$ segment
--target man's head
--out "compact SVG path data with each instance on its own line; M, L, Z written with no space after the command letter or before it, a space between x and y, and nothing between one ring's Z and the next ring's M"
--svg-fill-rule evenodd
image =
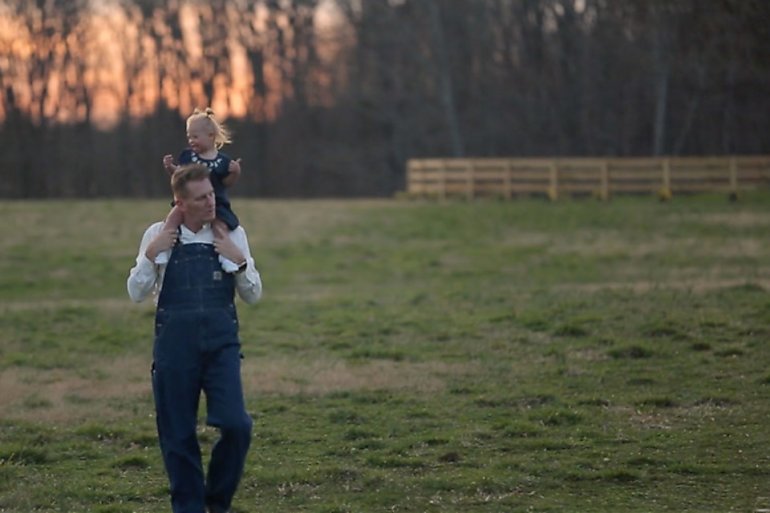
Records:
M187 164L179 167L173 174L171 178L171 186L176 204L183 213L186 227L197 231L203 224L213 221L215 217L215 201L213 187L209 178L210 171L205 165L197 164Z

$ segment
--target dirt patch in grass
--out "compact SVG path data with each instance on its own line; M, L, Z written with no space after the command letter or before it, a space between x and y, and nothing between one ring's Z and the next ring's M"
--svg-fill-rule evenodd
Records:
M652 411L642 411L636 408L632 408L625 406L618 406L611 408L615 413L625 418L631 426L642 429L663 430L668 430L672 429L671 419L661 413Z
M147 357L127 357L105 362L99 366L75 371L66 369L41 370L13 367L0 371L0 407L9 418L48 422L70 422L88 419L108 408L110 418L136 414L128 405L144 405L151 400L150 359L149 351ZM322 395L342 391L373 390L409 390L416 393L434 393L445 389L447 376L464 376L478 371L472 365L435 362L410 362L376 361L352 364L336 360L305 362L288 359L251 359L245 361L242 372L246 396L265 394L291 395L300 394Z
M143 381L142 376L149 376L149 364L144 359L132 357L108 362L94 370L82 369L76 372L65 369L48 369L44 370L12 367L0 372L0 389L4 390L0 398L0 408L10 417L36 421L55 422L92 418L98 412L102 412L108 402L115 399L134 400L140 396L150 394L149 378ZM110 414L119 415L119 411Z
M386 200L354 200L343 202L328 200L306 200L300 201L283 200L277 201L265 200L240 202L236 198L234 206L238 211L242 224L247 230L252 248L260 247L265 245L273 247L295 242L314 240L334 227L357 221L359 212L369 210L373 207L380 208L402 208L406 205Z
M14 312L29 310L51 310L61 308L76 308L83 307L96 308L103 311L123 311L127 309L140 309L155 310L151 300L147 300L143 304L139 305L132 303L126 294L125 298L68 299L55 298L51 299L19 300L4 302L0 307L0 313L5 311Z
M729 244L718 245L710 250L708 254L715 257L724 258L740 257L749 258L760 258L767 254L766 242L757 238L742 238L733 241Z
M700 257L723 258L739 257L748 258L762 257L767 251L767 244L760 238L747 236L731 237L729 241L721 240L716 243L713 239L697 237L669 237L653 233L647 238L639 240L629 240L627 234L612 231L602 232L587 229L580 230L554 238L548 242L548 252L555 255L572 254L588 257L625 257L637 260L653 256L676 254L692 254Z
M678 290L685 290L695 293L701 293L726 288L746 286L759 287L766 290L770 290L770 278L762 279L730 278L694 278L692 279L670 279L658 281L647 281L643 280L637 281L593 283L572 283L556 285L555 288L563 290L587 292L596 292L604 290L626 290L638 293L647 293L651 291L671 289Z
M334 392L350 390L393 390L406 389L421 393L431 393L443 390L446 385L445 380L446 376L465 376L477 371L471 364L451 364L440 362L399 362L387 360L353 364L337 360L326 360L303 363L288 359L279 360L273 359L244 364L244 385L248 393L305 394L314 394L321 395Z
M742 212L699 213L695 218L698 222L705 224L717 225L735 228L740 228L764 226L770 225L770 219L764 212L751 212L745 211Z

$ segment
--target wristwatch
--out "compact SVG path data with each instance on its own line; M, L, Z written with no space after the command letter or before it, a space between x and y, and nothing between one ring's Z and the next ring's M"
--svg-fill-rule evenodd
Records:
M243 272L247 269L248 262L245 259L238 267L236 274L239 274Z

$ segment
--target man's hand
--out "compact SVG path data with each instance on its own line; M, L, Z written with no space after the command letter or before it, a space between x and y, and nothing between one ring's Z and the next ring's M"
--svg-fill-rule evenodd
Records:
M246 259L243 253L231 239L229 235L229 230L225 224L220 219L215 219L212 223L212 227L214 235L214 246L218 254L238 265L244 263Z
M176 170L178 166L175 165L173 160L173 156L169 154L170 155L165 155L163 158L163 164L164 168L169 175L173 174Z
M152 262L154 262L159 253L172 248L176 242L178 236L178 232L176 228L167 227L160 231L147 247L145 251L145 256Z

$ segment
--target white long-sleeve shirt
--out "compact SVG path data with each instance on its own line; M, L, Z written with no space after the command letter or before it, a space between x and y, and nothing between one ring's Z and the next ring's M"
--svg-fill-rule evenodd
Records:
M127 290L132 301L139 303L152 294L156 303L160 293L167 264L156 264L148 259L145 254L147 247L163 228L163 222L157 222L149 227L144 233L136 260L136 264L130 271L127 283ZM255 303L260 299L262 291L261 278L251 255L245 230L240 226L229 232L229 235L234 244L241 250L247 260L247 267L244 272L235 274L235 284L238 295L245 302L249 304ZM210 225L206 223L200 231L194 233L182 224L179 241L181 244L198 243L213 244L214 236Z

